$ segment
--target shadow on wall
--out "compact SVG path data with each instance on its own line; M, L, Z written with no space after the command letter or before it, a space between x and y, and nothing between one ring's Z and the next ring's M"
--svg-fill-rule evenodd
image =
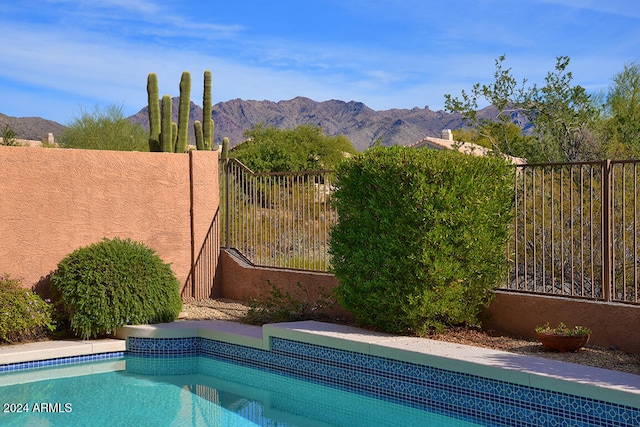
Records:
M33 285L32 290L44 299L51 299L51 291L50 287L51 283L51 276L53 273L53 271L47 275L43 277Z
M191 270L181 290L181 296L183 301L200 300L213 297L215 292L214 285L218 269L220 250L219 215L219 210L217 210L211 223L203 243L198 253L192 255L194 259Z

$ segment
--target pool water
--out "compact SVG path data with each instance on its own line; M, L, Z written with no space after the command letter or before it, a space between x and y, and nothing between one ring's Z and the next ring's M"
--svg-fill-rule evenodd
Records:
M123 363L100 362L2 375L3 384L16 383L0 387L0 401L3 406L0 416L0 426L219 426L395 426L472 426L477 424L316 384L204 357L154 358L127 356Z

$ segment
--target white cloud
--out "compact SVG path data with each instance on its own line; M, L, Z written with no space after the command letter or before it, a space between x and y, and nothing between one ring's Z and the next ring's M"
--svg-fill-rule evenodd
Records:
M478 15L498 0L484 0L470 6L470 15L452 17L442 13L445 3L441 2L433 6L416 2L410 6L386 0L376 2L374 8L365 10L365 21L358 21L357 8L351 3L335 10L347 10L355 25L390 24L406 18L400 27L381 27L378 32L366 31L367 37L352 39L292 34L286 32L258 33L244 21L218 23L213 20L190 19L178 9L180 2L165 2L110 0L97 3L86 0L48 0L49 9L38 10L38 16L12 15L20 6L12 3L10 13L0 16L0 47L0 86L3 81L68 98L76 108L79 102L124 104L125 114L133 114L146 104L146 77L150 71L158 74L161 93L177 96L180 75L184 69L192 72L192 101L201 103L201 75L206 68L213 71L214 102L235 98L281 100L303 95L317 100L336 99L360 101L375 109L423 107L442 108L445 93L456 95L476 82L489 83L493 78L495 58L507 54L506 65L519 81L525 77L533 82L542 82L547 72L553 70L556 55L571 55L571 68L577 83L589 87L602 87L626 63L637 59L624 56L636 51L637 39L630 30L619 37L613 30L611 48L594 51L586 41L588 34L568 32L562 39L554 31L562 28L563 16L555 16L551 7L514 27L505 17L507 10ZM571 7L579 2L570 0L525 0L523 10L528 12L541 7L539 2L552 2L563 7ZM533 31L542 23L548 24L549 33ZM51 105L61 105L59 101L51 99ZM451 0L455 7L462 0ZM0 113L5 108L0 98ZM553 25L544 20L553 17ZM565 16L574 16L570 9Z

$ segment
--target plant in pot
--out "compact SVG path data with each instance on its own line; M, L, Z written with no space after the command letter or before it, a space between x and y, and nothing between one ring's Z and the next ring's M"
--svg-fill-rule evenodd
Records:
M577 326L570 328L561 322L556 327L552 327L548 322L540 326L536 326L535 330L538 339L543 345L547 349L560 352L575 351L587 344L591 335L591 330L583 326Z

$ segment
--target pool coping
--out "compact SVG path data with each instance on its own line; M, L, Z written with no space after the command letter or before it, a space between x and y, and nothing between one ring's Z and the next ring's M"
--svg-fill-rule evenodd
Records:
M43 360L117 352L123 352L126 348L126 342L121 339L112 339L86 340L57 340L33 342L24 344L6 345L0 346L0 365L28 362Z
M632 374L537 357L466 345L421 338L396 336L347 326L313 321L291 322L256 326L227 321L214 320L210 321L180 321L164 324L127 326L120 328L112 339L90 341L51 341L0 347L0 365L28 361L120 351L125 351L127 337L169 338L199 337L266 350L270 350L271 338L281 338L424 365L544 389L637 407L640 396L640 376Z

